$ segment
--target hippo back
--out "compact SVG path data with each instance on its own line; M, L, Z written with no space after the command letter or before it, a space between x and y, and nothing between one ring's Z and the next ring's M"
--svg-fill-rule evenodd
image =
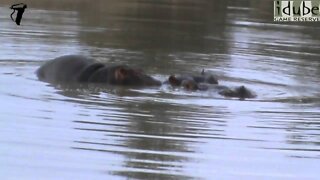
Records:
M96 62L92 59L87 58L83 56L75 55L65 55L67 56L62 56L54 59L47 62L39 68L36 72L37 75L40 80L52 83L61 83L74 82L78 81L81 72L89 66L95 63Z

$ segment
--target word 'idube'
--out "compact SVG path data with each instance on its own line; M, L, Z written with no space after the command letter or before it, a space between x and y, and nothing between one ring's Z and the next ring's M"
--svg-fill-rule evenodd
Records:
M320 1L318 0L274 0L274 21L282 22L289 21L308 21L312 22L316 21L320 21Z

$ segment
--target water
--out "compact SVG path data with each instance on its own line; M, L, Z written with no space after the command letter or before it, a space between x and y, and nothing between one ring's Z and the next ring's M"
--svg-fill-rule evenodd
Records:
M320 70L319 53L319 27L317 23L273 24L272 19L272 2L240 1L236 3L221 1L114 1L42 1L27 1L28 6L20 26L16 26L9 18L11 1L0 2L0 65L0 121L0 179L276 179L318 179L320 114L319 81ZM64 89L39 81L34 73L37 68L46 61L65 54L82 54L110 64L121 63L142 67L146 72L163 81L171 74L199 73L203 68L219 77L221 84L230 85L245 85L257 93L257 99L244 101L224 98L208 92L187 92L180 89L173 89L165 85L159 88L142 88L138 89L115 87L110 88Z

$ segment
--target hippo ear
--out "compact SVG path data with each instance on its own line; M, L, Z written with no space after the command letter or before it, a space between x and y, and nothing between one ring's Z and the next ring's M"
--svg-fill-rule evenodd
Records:
M105 66L104 65L104 64L99 63L95 63L93 64L92 64L87 67L83 70L82 71L79 75L78 80L80 82L87 82L89 79L93 74L95 72L99 69Z
M173 75L171 75L171 77L170 75L168 79L170 84L174 86L178 86L179 84L179 82L177 78Z

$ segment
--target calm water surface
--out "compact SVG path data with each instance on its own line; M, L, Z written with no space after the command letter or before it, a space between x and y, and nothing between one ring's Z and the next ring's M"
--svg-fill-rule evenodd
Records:
M42 1L33 0L27 2L28 6L20 26L16 26L10 19L10 1L0 2L0 110L0 179L298 179L319 179L320 137L320 79L320 40L318 23L276 24L272 22L272 3L268 1L239 1L232 3L225 1L169 1L163 0L155 2L138 0L110 1L88 1L84 0L52 1L48 0ZM156 78L164 80L171 74L200 72L203 68L219 77L221 84L247 86L257 93L257 99L243 101L225 98L209 92L187 92L180 89L173 89L165 85L159 88L145 88L139 89L115 87L79 89L66 89L38 81L34 72L42 64L50 59L67 54L79 54L92 57L109 64L122 63L140 67Z

